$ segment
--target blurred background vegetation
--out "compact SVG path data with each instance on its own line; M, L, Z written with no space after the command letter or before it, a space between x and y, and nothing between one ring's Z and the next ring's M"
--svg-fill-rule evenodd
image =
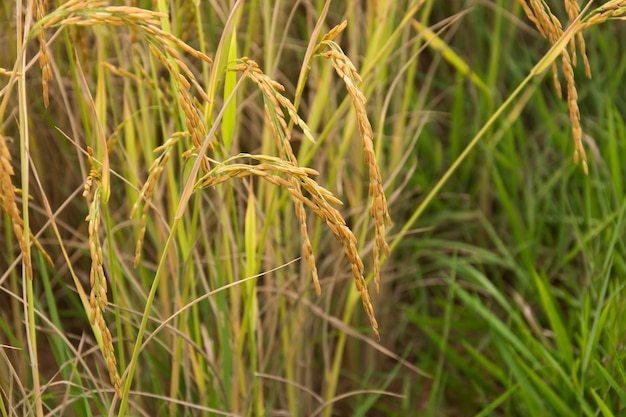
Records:
M20 208L28 207L31 229L53 260L53 267L34 249L32 285L22 278L20 251L9 215L3 215L0 242L0 415L240 416L620 416L626 409L625 322L624 155L624 24L613 20L584 32L593 79L587 79L580 64L575 71L589 175L572 162L573 142L567 103L557 97L550 73L535 77L492 124L457 169L449 170L472 140L550 48L515 0L393 1L111 1L112 5L162 12L161 29L214 59L213 65L178 50L208 98L191 89L208 129L217 126L210 157L215 166L240 152L279 156L258 87L231 70L236 58L250 56L269 77L280 83L317 140L311 145L296 126L291 140L299 164L319 171L316 181L345 203L338 208L357 237L381 334L380 343L373 337L340 242L311 210L307 223L323 292L316 297L309 265L302 258L302 232L288 191L255 178L235 179L214 188L194 191L179 223L174 219L197 155L187 156L192 140L176 133L188 131L179 97L180 85L151 49L165 50L131 18L113 26L112 21L132 9L119 9L98 25L54 24L45 30L52 73L48 108L44 104L36 27L24 19L29 37L23 50L18 49L22 19L45 2L5 2L1 8L0 68L23 70L24 90L15 85L17 77L1 76L2 134L7 140L18 189L27 178L32 199ZM387 232L392 251L384 263L380 293L376 294L372 280L373 227L368 202L368 176L355 115L345 86L328 61L316 57L305 63L307 48L345 19L348 27L335 39L363 77L358 87L364 94L393 225ZM110 199L100 201L98 234L110 301L103 316L110 330L122 387L122 401L111 383L98 327L90 322L90 229L86 220L92 200L81 195L91 167L86 147L93 148L96 171L107 155L111 171ZM141 191L161 153L168 153L147 205L141 263L134 268L135 246L141 230ZM98 2L75 2L80 6L64 18L94 19L107 6ZM561 1L547 2L566 28L568 18ZM30 133L29 153L23 154L24 123ZM63 1L48 1L49 20ZM450 173L442 188L426 199L437 183ZM93 188L105 190L100 172ZM28 318L26 305L34 307L34 321ZM224 116L218 115L234 91Z

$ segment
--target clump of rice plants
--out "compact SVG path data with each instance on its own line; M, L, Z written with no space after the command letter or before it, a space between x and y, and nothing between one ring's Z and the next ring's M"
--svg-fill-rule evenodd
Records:
M580 83L578 71L590 78L596 54L613 52L614 45L584 34L623 19L626 1L436 2L432 0L386 2L290 1L31 0L6 3L1 9L0 94L0 231L0 416L91 415L291 415L535 415L547 410L556 415L620 415L623 383L620 284L608 278L623 271L621 235L625 213L620 159L621 101L594 96L611 124L602 130L585 113L595 80ZM550 67L559 103L541 82ZM575 169L558 157L572 148L572 138ZM590 135L608 134L608 151ZM594 76L610 78L610 72L594 68ZM511 47L525 41L529 48Z

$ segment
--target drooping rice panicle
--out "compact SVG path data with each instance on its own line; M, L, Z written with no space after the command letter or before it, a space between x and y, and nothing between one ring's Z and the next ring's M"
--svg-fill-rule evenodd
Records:
M97 326L102 335L102 353L108 369L110 380L118 396L121 396L121 380L117 368L117 363L111 334L107 326L104 316L108 302L107 291L107 281L104 271L104 259L99 234L99 228L101 220L101 206L102 200L100 174L93 159L93 150L88 147L88 155L91 168L88 176L85 181L83 196L89 201L89 213L85 220L88 222L88 230L89 250L91 259L90 278L91 291L90 296L90 321L93 326Z
M210 187L233 179L254 176L261 178L273 184L283 187L289 192L293 199L308 207L317 215L323 219L338 241L342 243L346 256L349 260L355 285L360 295L365 310L376 338L380 339L378 327L366 282L363 276L364 266L356 247L356 238L339 211L331 205L340 202L327 190L310 177L318 173L310 168L299 167L289 161L267 157L263 155L250 155L246 154L239 156L257 160L260 164L252 165L231 162L236 158L231 158L223 164L216 166L199 181L199 186L203 188ZM270 172L275 172L285 175L286 179ZM294 181L298 183L301 187L293 187Z
M373 144L374 134L366 110L366 98L357 86L362 80L351 60L345 55L337 43L333 40L345 26L345 22L332 29L327 36L323 37L321 42L317 49L319 55L329 60L333 66L338 76L343 80L356 112L357 122L361 138L361 142L364 152L364 157L369 173L369 194L372 200L370 211L370 215L374 219L375 239L373 250L375 286L379 292L381 270L380 266L381 248L387 258L391 254L386 239L386 226L392 225L388 210L387 200L384 192L380 170L376 157Z
M573 68L576 64L577 57L576 44L577 41L584 64L586 76L591 77L591 70L586 53L586 49L582 31L578 31L576 37L572 39L569 45L569 52L566 48L561 51L561 66L567 86L567 101L574 145L573 161L577 164L581 161L584 173L588 175L588 165L584 148L582 142L582 130L580 122L580 113L578 107L578 96L574 76ZM542 36L547 39L553 46L564 33L560 21L550 10L545 2L537 0L518 0L527 16L535 25ZM581 8L575 0L563 0L570 24L577 19ZM562 96L556 60L552 63L553 77L558 96Z
M0 134L0 199L2 211L6 213L10 219L12 224L14 233L18 242L22 255L23 263L26 270L26 276L32 280L33 274L31 256L24 234L23 225L23 221L18 207L15 201L15 190L11 177L15 174L11 162L11 157L6 138Z

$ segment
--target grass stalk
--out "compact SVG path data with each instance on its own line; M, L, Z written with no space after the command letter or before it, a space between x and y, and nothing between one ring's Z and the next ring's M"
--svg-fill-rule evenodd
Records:
M26 326L26 339L29 355L33 388L32 395L37 417L44 417L41 393L37 341L37 335L34 310L35 306L35 298L33 290L33 274L31 260L30 248L29 193L29 159L30 139L29 130L30 122L28 116L28 95L26 91L26 81L23 76L18 78L19 110L20 142L20 161L22 192L25 197L22 200L23 255L22 262L22 280L24 287L24 291ZM16 34L17 50L22 52L19 58L20 71L23 75L26 71L26 49L22 43L28 30L27 26L32 20L33 16L28 12L26 13L24 27L20 16ZM17 4L21 14L24 6L20 0ZM33 11L32 1L25 10Z

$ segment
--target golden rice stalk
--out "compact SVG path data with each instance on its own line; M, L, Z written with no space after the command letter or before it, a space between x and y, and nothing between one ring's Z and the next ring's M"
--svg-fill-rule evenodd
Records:
M319 287L314 258L309 241L303 204L310 208L325 221L338 240L343 243L345 252L352 265L353 274L356 286L360 293L364 307L378 339L378 328L363 273L363 264L356 250L356 239L339 212L327 203L330 197L337 202L341 202L327 191L317 193L321 187L316 182L314 186L296 176L290 176L287 189L294 198L297 216L300 222L303 239L303 253L312 270L317 293ZM280 91L284 91L284 87L264 74L255 62L247 58L242 58L232 70L241 71L257 85L264 97L266 118L271 126L281 158L296 165L297 161L290 144L290 131L284 116L285 110L293 123L301 128L307 138L314 142L310 129L298 115L294 106ZM389 249L385 239L385 221L390 222L379 169L375 159L372 141L373 133L364 109L365 96L357 89L348 87L350 94L358 98L361 112L359 118L361 132L366 134L362 135L366 151L366 160L371 174L370 191L373 201L371 213L375 220L376 241L374 247L374 266L376 289L379 290L380 272L380 248L382 247L388 257ZM326 38L328 43L345 27L345 23L330 31ZM303 197L302 187L313 196L313 200ZM350 60L350 72L360 79Z
M40 49L39 56L39 63L42 73L42 86L44 105L47 109L49 105L49 92L48 83L52 78L52 74L47 46L46 47L45 31L41 30L38 34L38 40ZM35 8L35 15L37 20L41 20L45 15L48 7L47 0L36 1Z
M570 120L572 124L572 132L575 145L574 156L574 163L578 164L579 160L582 160L583 170L588 175L588 168L586 158L586 153L582 143L582 130L580 124L580 115L577 100L577 91L575 86L573 69L569 54L566 52L562 54L562 64L563 70L567 84L568 100L567 102L569 111Z
M539 4L535 1L531 0L532 10L525 0L519 0L524 11L528 18L533 22L540 33L543 37L549 40L552 45L555 42L559 35L556 34L550 17L543 8L541 4ZM559 79L559 71L556 62L551 63L551 69L553 77L553 81L558 97L562 99L562 94L561 85ZM558 27L560 31L560 22Z
M304 134L311 142L315 141L309 128L302 118L297 114L295 107L291 101L280 93L286 89L282 85L269 77L261 71L256 62L245 57L240 59L240 63L232 69L236 71L243 71L245 75L255 83L263 95L266 120L270 126L281 158L297 165L297 160L290 143L291 132L284 116L285 110L293 123L301 128ZM316 294L321 295L321 288L313 250L308 231L306 212L302 201L295 199L294 203L296 216L300 224L302 240L302 253L311 271ZM290 178L291 187L300 192L300 184L294 176Z
M570 43L570 51L563 49L561 53L562 70L567 84L567 102L572 130L572 134L575 148L573 158L575 165L581 160L583 171L588 175L588 167L585 150L582 144L582 131L580 123L580 114L577 101L578 97L575 82L573 68L576 64L576 41L578 43L585 68L586 75L591 78L591 73L582 32L583 23L577 32L576 37ZM535 25L542 36L554 45L563 34L561 23L548 7L545 2L537 0L518 0L527 16ZM565 7L571 24L577 18L580 12L580 8L575 0L564 0ZM561 98L561 87L558 76L558 68L555 60L552 65L554 83L558 94Z
M373 131L366 110L366 98L356 85L362 80L351 60L345 55L337 43L324 37L317 49L319 55L329 60L339 77L343 80L355 110L365 159L369 172L369 194L372 200L370 214L374 220L375 240L373 251L374 263L374 272L376 291L380 289L380 268L381 248L387 257L391 254L386 240L386 227L391 225L387 202L383 187L382 180L373 145ZM339 31L346 27L344 23L330 30L333 39ZM323 52L328 47L329 51Z
M107 62L104 62L100 65L110 71L113 74L120 77L124 77L132 80L140 84L143 80L138 76L122 68L116 67L111 64Z
M307 217L303 202L296 198L294 201L294 207L296 216L300 224L302 243L302 252L304 257L310 268L315 290L317 296L321 296L321 287L313 250L308 231L307 221ZM286 132L286 124L281 114L276 112L276 108L271 109L267 104L264 106L266 118L271 127L273 134L276 139L281 157L285 160L290 161L295 164L297 159L291 147L289 140L285 138ZM289 177L290 185L297 193L301 193L301 187L296 177ZM274 120L282 120L280 131Z
M21 217L20 212L15 201L15 190L11 178L15 174L11 162L11 156L7 144L6 138L0 134L0 200L2 204L2 210L10 217L14 232L19 244L27 277L32 279L33 275L31 256L29 249L27 245L23 230L23 221Z
M577 63L576 44L577 41L580 49L580 53L583 59L583 63L585 68L585 73L588 78L591 78L591 70L587 55L586 54L586 46L582 31L579 31L576 35L576 39L572 38L570 42L571 61L575 67ZM578 17L580 13L580 6L576 0L564 0L565 6L568 15L569 23L572 24Z
M322 37L321 44L325 41L333 41L347 26L347 20L343 20L339 25L337 25L334 27L327 33Z
M189 68L179 59L177 54L173 48L166 49L179 67L186 75L178 71L172 64L167 55L154 46L150 44L150 50L161 62L168 70L171 75L177 79L178 83L177 95L179 104L185 115L185 123L192 140L192 144L195 151L199 152L207 135L207 130L197 103L193 99L190 91L191 87L190 79L195 81L193 74ZM197 155L202 158L201 165L204 173L210 171L210 163L208 157L204 155ZM197 83L194 84L206 101L208 98L206 94ZM213 146L210 141L209 149L213 150Z
M269 77L263 73L256 62L246 57L239 59L239 63L230 69L237 71L243 71L248 78L255 83L263 95L265 106L265 112L272 127L281 126L276 132L277 146L279 150L279 154L295 163L296 161L290 143L291 133L284 117L285 111L291 120L295 125L299 126L306 138L313 143L316 143L309 127L298 114L292 102L281 93L285 90L284 86Z
M141 204L143 204L142 212L139 225L139 233L136 245L134 263L135 268L139 265L141 258L141 253L146 230L147 220L147 216L156 183L160 177L169 158L169 153L172 148L184 134L179 132L174 134L162 145L156 148L153 152L163 152L151 165L148 171L148 177L141 190L138 197L131 210L130 217L132 218L134 214Z
M19 72L15 72L10 70L3 69L5 68L0 68L0 75L9 76L20 76L23 75Z
M334 235L342 244L346 255L350 263L355 284L360 294L364 308L369 319L376 338L379 339L378 324L376 320L365 280L363 276L364 265L357 251L356 244L356 238L339 212L331 205L342 203L332 193L321 186L309 176L318 174L314 169L299 167L289 161L262 155L241 154L214 168L199 181L199 187L204 188L214 186L234 178L241 178L251 176L257 176L275 185L283 187L289 192L295 202L300 202L308 207L325 222ZM255 165L242 164L231 162L236 158L243 157L255 159L261 163ZM272 173L272 171L287 176L288 180ZM293 187L294 181L301 187ZM305 195L302 190L307 191Z
M310 268L313 280L315 291L317 296L321 296L321 287L313 250L308 231L307 221L307 217L303 202L298 199L294 199L294 207L296 216L300 224L302 243L302 253ZM296 177L290 177L290 185L296 192L301 194L300 185Z
M43 20L38 34L48 28L60 26L67 27L76 27L102 25L111 26L125 26L144 39L149 45L151 52L167 69L172 78L178 81L178 101L181 105L186 117L185 122L189 131L195 151L199 151L207 134L207 130L195 100L192 97L190 91L192 84L198 93L206 102L209 98L195 78L193 73L183 61L175 48L179 48L186 53L211 65L212 59L205 54L193 48L175 36L161 29L161 19L169 17L166 14L130 6L112 6L104 1L69 0L60 6ZM205 173L211 168L208 158L202 154L202 167ZM210 143L209 149L214 149Z
M615 19L624 20L622 15L626 14L626 0L614 0L606 2L592 11L585 17L580 25L579 29L584 30L592 26L606 22L606 21Z
M362 261L357 251L356 244L357 240L352 231L346 224L345 219L341 216L340 212L329 204L330 200L335 198L330 192L322 187L310 178L306 177L300 179L302 186L312 197L304 201L311 207L316 214L325 220L327 225L331 230L339 241L343 244L345 254L350 262L354 280L356 287L360 294L363 306L370 321L371 326L377 339L380 340L377 323L366 282L363 276L364 266ZM312 200L313 205L307 203ZM288 190L294 195L292 189Z
M93 26L97 25L118 26L126 26L137 33L153 45L167 47L172 44L195 58L203 60L208 64L212 64L212 59L205 54L193 48L175 36L161 29L161 18L168 18L167 14L129 6L110 6L104 1L77 1L73 0L65 3L59 7L45 19L42 30L58 26ZM73 14L78 11L81 14Z
M102 353L108 368L110 380L113 385L117 395L121 397L121 380L118 372L113 343L111 334L105 322L104 315L108 301L107 294L107 281L104 272L104 260L99 236L101 193L100 175L93 160L93 150L88 148L91 170L86 180L83 194L90 202L88 215L85 219L88 223L89 247L91 260L90 279L91 290L90 295L90 321L92 325L97 326L102 335Z
M605 3L591 12L583 21L579 23L577 30L577 38L582 40L582 32L592 26L604 23L609 20L615 19L624 20L624 14L626 14L626 0L614 0ZM585 56L584 62L586 75L590 78L591 76L591 72L588 61ZM581 54L585 55L585 44L579 42L581 51Z

